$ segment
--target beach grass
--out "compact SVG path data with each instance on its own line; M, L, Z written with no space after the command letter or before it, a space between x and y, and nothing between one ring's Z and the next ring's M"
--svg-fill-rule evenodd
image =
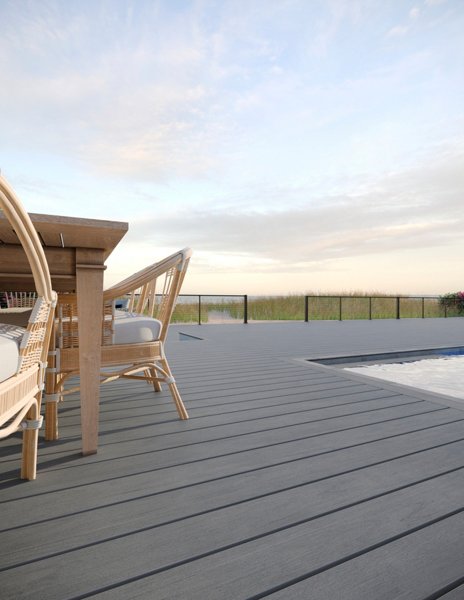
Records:
M404 297L373 292L343 292L339 294L308 294L308 320L394 319L398 317L398 310L400 318L436 318L445 316L445 311L438 297ZM201 323L243 322L245 311L243 296L202 296L199 304L198 296L185 297L177 304L172 321L179 323L198 323L201 314ZM247 316L249 321L301 321L305 319L305 294L290 294L278 296L248 296ZM448 307L446 317L459 316L458 311Z

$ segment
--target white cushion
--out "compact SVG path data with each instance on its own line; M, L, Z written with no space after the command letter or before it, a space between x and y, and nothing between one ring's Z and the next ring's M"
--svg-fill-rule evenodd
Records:
M158 340L160 333L162 324L159 320L145 316L131 313L125 313L116 315L114 323L114 344L125 344L149 342Z
M15 325L0 323L0 382L4 381L16 373L18 369L19 359L19 348L21 341L26 329Z
M114 312L115 318L124 318L142 316L135 313L130 312L122 310L117 309L116 308Z

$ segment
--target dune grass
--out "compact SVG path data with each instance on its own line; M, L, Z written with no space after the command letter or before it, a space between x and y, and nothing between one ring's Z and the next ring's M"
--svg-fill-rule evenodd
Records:
M308 294L308 317L309 321L318 320L385 319L397 318L399 308L400 318L436 318L445 316L445 309L439 297L423 298L403 297L395 295L388 295L375 292L343 292L339 294ZM302 321L305 317L305 294L291 294L291 295L248 297L248 321ZM242 296L237 297L227 296L216 297L210 296L201 296L201 322L244 322L244 301ZM200 309L197 296L186 297L178 303L173 316L173 322L193 323L198 322ZM451 307L447 307L447 316L459 316L459 312Z

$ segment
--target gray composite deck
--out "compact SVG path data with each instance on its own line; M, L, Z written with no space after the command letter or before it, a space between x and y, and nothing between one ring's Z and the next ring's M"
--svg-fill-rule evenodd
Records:
M172 366L192 419L180 423L166 391L155 395L147 384L120 381L102 388L100 450L96 456L80 457L78 400L70 399L61 407L59 442L40 445L38 479L34 482L18 481L19 437L0 443L0 489L1 523L0 599L12 599L201 599L409 600L464 599L464 404L422 391L345 373L339 369L308 363L311 358L464 345L464 319L420 320L189 326L173 326L168 348ZM179 330L204 339L179 342Z

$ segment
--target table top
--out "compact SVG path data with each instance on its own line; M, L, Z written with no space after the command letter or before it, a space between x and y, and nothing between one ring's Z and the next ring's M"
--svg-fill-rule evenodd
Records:
M29 215L35 227L44 247L73 248L94 248L103 249L105 261L128 230L128 223L124 222L42 214L29 213ZM7 244L20 244L17 236L4 216L0 212L0 242Z
M91 263L102 265L126 233L128 229L128 223L124 222L53 215L29 213L43 246L51 275L53 288L57 291L75 291L76 281L76 263L85 261L85 252L94 254ZM29 264L18 238L7 219L0 211L0 283L3 290L20 291L34 289Z

